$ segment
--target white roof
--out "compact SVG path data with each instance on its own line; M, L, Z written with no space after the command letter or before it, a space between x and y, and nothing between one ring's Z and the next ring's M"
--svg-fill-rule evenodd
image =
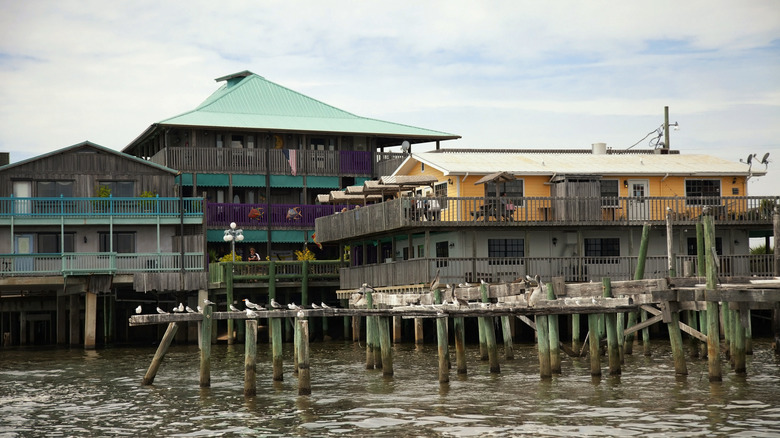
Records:
M414 154L407 158L393 174L402 175L409 172L416 162L421 162L442 172L446 175L479 175L505 171L518 175L586 174L603 175L691 175L702 176L745 175L763 176L766 172L763 166L754 164L751 172L747 164L727 160L707 155L661 154L592 154L588 149L580 153L572 153L505 151L497 152L459 151L451 149Z

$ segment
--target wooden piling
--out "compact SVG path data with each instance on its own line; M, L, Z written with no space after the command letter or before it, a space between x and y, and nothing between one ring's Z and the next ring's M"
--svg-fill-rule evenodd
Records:
M696 338L690 335L689 340L689 357L692 359L698 358L699 354L699 347L700 341ZM686 311L688 325L694 330L698 330L698 317L697 312L693 310Z
M634 275L634 280L642 280L644 277L645 266L650 237L651 226L648 222L643 225L637 264ZM632 333L624 337L622 345L622 350L624 355L631 355L633 352L633 345L636 334ZM627 320L626 329L636 325L638 317L637 312L630 312ZM645 355L649 355L649 344L645 341L645 337L649 340L649 330L646 328L642 330L643 344ZM642 322L646 321L647 315L644 311Z
M699 325L700 332L706 336L707 334L707 310L698 311ZM708 347L706 342L700 342L699 346L700 354L701 358L707 358L707 353Z
M548 379L552 377L550 354L549 323L546 315L536 315L536 322L537 344L540 369L540 377L543 379Z
M374 341L374 336L373 331L374 327L371 321L373 317L369 316L365 316L366 334L366 369L370 370L375 368ZM368 310L369 309L373 308L373 300L371 290L366 290L365 295Z
M298 318L296 318L292 320L293 322L293 329L294 333L293 338L294 339L293 344L294 342L293 350L294 354L293 359L293 375L297 376L299 372L298 366L299 360L300 331L299 329Z
M734 366L734 370L736 374L746 374L746 350L745 346L746 334L746 330L743 324L746 318L742 316L750 317L747 313L748 308L745 306L740 306L740 308L737 312L737 316L733 322L734 328L734 336L733 340L734 344L733 360Z
M306 308L309 304L309 300L308 296L309 290L309 260L303 260L302 262L301 271L302 275L301 280L301 307Z
M351 317L352 325L352 338L353 342L358 342L360 341L361 325L361 317L359 316L353 316Z
M589 350L591 369L591 376L601 376L600 353L598 331L599 318L597 314L588 314L589 336L588 340L589 346ZM536 333L540 333L538 329ZM539 327L538 322L536 327Z
M393 316L392 320L393 328L392 326L393 332L393 343L402 343L402 326L403 320L401 316Z
M422 318L414 318L414 326L415 340L415 344L419 345L424 343L423 320Z
M247 319L245 322L245 369L244 392L244 397L251 397L256 395L256 362L257 340L257 329L258 323L256 319Z
M667 325L675 368L676 375L688 375L683 348L682 338L679 323L679 313L676 307L670 309L671 315L671 320ZM677 303L668 303L670 305Z
M494 321L493 317L481 317L489 364L490 373L500 373L500 368L496 342ZM488 286L485 282L480 283L480 291L483 303L489 303Z
M478 337L479 345L480 361L485 361L489 360L486 340L485 329L485 317L477 317L478 325Z
M172 321L168 326L148 369L142 380L142 385L151 385L155 378L160 365L178 329L178 323Z
M707 301L707 331L708 361L709 381L722 381L722 376L720 363L719 340L719 332L718 303L715 301ZM714 218L712 217L710 209L706 208L702 218L704 230L704 241L706 265L706 290L713 291L717 288L717 272L713 255L711 249L715 248Z
M277 317L275 318L269 318L272 335L272 357L273 377L273 381L283 381L283 370L282 337L282 319Z
M390 317L379 317L380 344L382 359L382 368L384 376L391 376L394 374L392 353L392 345L390 335Z
M572 314L571 317L572 346L573 351L579 351L581 347L580 334L580 314Z
M233 269L234 265L233 262L227 262L224 267L225 271L224 274L226 290L226 302L225 311L230 312L230 307L233 303ZM234 344L234 319L227 319L227 344Z
M213 306L211 305L205 305L202 312L203 318L201 324L201 331L200 366L199 381L200 387L210 387L210 358L212 330L213 318L212 320Z
M620 375L622 372L621 367L620 352L618 344L617 329L617 315L614 313L607 313L605 316L608 351L609 375ZM611 279L607 277L602 278L603 297L608 298L612 297L611 286Z
M465 321L463 317L455 317L453 320L455 340L456 356L456 366L458 374L467 374L467 369L465 351L465 326L464 328Z
M298 395L311 395L310 365L309 358L309 330L308 321L304 319L297 320L297 326L299 334L299 340L297 348L298 354L298 362L297 366L298 370Z
M672 223L672 212L670 208L667 208L666 219L666 232L667 254L667 261L669 277L673 278L677 276L676 273L675 252L674 249L673 228Z
M502 328L502 334L504 342L505 355L505 359L508 360L514 359L513 344L510 321L509 316L501 316Z
M436 317L437 333L438 358L439 378L439 383L445 383L449 382L449 360L447 332L446 322L446 318L442 317Z
M555 374L561 374L562 367L561 362L559 327L559 316L554 314L547 316L548 322L548 331L550 354L550 364L551 372ZM546 288L547 300L555 300L554 285L553 283L547 283ZM560 280L560 284L564 284L562 278Z

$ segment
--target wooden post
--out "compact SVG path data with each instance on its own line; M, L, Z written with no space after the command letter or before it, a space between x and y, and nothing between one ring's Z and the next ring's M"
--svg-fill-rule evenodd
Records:
M309 261L303 259L301 269L302 269L301 286L301 307L305 308L308 306L309 302L308 294L309 290Z
M637 264L634 276L634 280L640 280L644 278L645 266L650 237L651 224L644 223L641 238ZM636 334L632 333L624 337L622 350L624 355L631 355L633 352L633 345ZM626 329L636 325L638 317L637 312L629 312ZM649 329L642 329L643 341L646 336L649 340ZM649 354L649 345L643 342L645 350L645 354ZM646 321L647 315L644 310L642 321Z
M599 339L598 334L598 329L599 321L598 314L588 314L589 332L589 336L588 340L591 369L591 376L601 376ZM537 328L540 326L537 322Z
M643 352L643 356L651 356L650 341L649 329L647 327L641 330L642 334ZM640 311L641 318L641 322L646 322L648 314L648 312L644 310Z
M707 334L707 326L708 328L707 319L707 310L703 310L698 312L699 316L699 324L700 332L706 336ZM700 355L702 358L706 358L708 353L708 346L706 342L700 342Z
M705 249L704 232L704 228L703 223L697 221L696 226L697 256L697 277L706 277L706 266Z
M372 318L371 316L365 316L366 328L366 369L375 369L374 346L373 344L374 340ZM372 310L373 306L373 300L371 290L366 290L365 293L367 308Z
M549 323L546 315L536 315L536 324L537 344L540 367L540 377L543 379L547 379L551 378L552 374L550 355Z
M575 351L579 351L581 347L580 334L580 314L572 314L571 317L572 341L572 349Z
M482 317L478 317L478 336L479 342L480 360L487 361L489 357L487 346L486 333L486 318ZM487 294L486 285L480 284L480 289L482 296L482 302L488 302L488 298Z
M453 321L456 353L456 365L458 374L467 374L467 369L465 353L465 328L464 326L465 322L463 317L455 317Z
M718 303L714 301L707 301L707 333L709 381L722 381L722 377L720 361L719 344ZM706 258L706 268L707 290L715 290L717 286L717 272L713 255L711 249L715 247L714 220L708 208L705 208L703 217L705 254Z
M548 324L549 350L551 372L555 374L561 374L562 367L561 364L560 343L559 330L559 315L547 315ZM547 300L555 300L554 285L553 283L547 283L546 286Z
M258 321L255 319L247 319L245 322L245 368L244 395L246 397L256 396L256 365L257 331Z
M271 328L272 344L272 355L273 377L273 381L283 381L283 365L282 342L282 324L281 326L282 319L278 317L269 318Z
M490 373L500 373L500 369L495 334L494 317L482 317L482 326L484 330L485 343L487 348ZM488 285L485 283L480 283L480 290L483 303L489 303Z
M674 247L673 242L672 212L670 208L667 208L666 219L666 235L668 267L669 277L672 278L676 277L676 268Z
M445 383L449 382L449 358L447 333L446 318L442 317L436 317L437 335L438 357L439 381L441 383Z
M689 357L693 359L698 358L700 349L699 347L700 341L696 338L690 335L689 340ZM691 310L686 312L688 325L694 330L698 330L698 318L697 311Z
M144 385L151 385L155 378L160 365L178 329L178 324L175 322L170 322L153 358L149 368L143 378L142 383Z
M687 375L687 368L679 324L679 313L676 307L676 302L669 302L671 316L671 320L667 325L674 362L676 375Z
M203 318L201 322L201 340L202 340L200 348L200 374L199 381L200 387L210 387L210 355L211 347L212 321L213 306L209 305L204 307L202 312Z
M505 355L505 359L508 360L514 359L513 344L510 321L508 316L501 316L502 328L502 333L504 341Z
M233 262L227 262L224 267L225 271L224 275L226 287L226 302L225 311L230 312L229 306L233 304ZM234 319L227 319L227 344L234 344Z
M376 369L383 368L382 356L381 345L380 317L378 316L371 317L373 340L374 364Z
M392 345L390 335L390 317L383 317L379 319L380 344L382 359L382 368L384 376L391 376L394 374L392 353Z
M733 357L734 369L736 374L746 374L746 350L745 346L746 336L746 329L742 322L747 321L745 317L749 317L748 308L746 305L740 305L740 309L736 311L737 316L733 322L734 328L734 352ZM739 303L742 304L748 304L746 303Z
M293 333L294 331L293 340L294 345L293 348L294 355L293 360L294 369L293 367L293 375L298 376L299 372L298 366L299 362L299 346L301 341L300 337L301 335L300 331L300 327L298 323L298 317L292 319L293 323Z
M89 291L85 292L85 313L84 346L85 349L94 349L96 344L97 296L96 294Z
M270 305L271 299L276 300L277 296L276 289L276 264L274 260L270 260L268 264L268 302ZM269 318L269 336L271 337L271 341L273 344L273 324ZM282 329L281 324L279 324L279 331L283 330ZM281 342L281 332L279 336Z
M605 314L606 324L606 330L608 349L609 375L621 375L621 363L617 335L617 315L614 313L609 313ZM611 286L611 280L607 277L602 278L603 296L607 298L612 297Z
M423 319L421 318L414 318L415 344L424 344Z
M80 338L80 302L79 295L74 294L69 297L69 341L70 345L78 345Z
M298 370L298 395L311 395L310 367L309 356L309 332L308 321L304 319L299 319L297 323L299 335L299 340L297 348L298 356L298 362L297 366Z
M393 343L402 343L402 325L403 321L401 316L392 316L393 332Z
M617 345L619 352L621 365L624 363L624 354L623 347L624 341L625 319L626 314L622 312L616 314L616 325Z
M352 338L353 342L358 342L360 341L361 325L361 317L359 316L353 316L351 317L352 323Z

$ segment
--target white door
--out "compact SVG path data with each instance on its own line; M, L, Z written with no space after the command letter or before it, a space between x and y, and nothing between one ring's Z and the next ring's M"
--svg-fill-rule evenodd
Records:
M628 180L629 190L629 220L644 220L649 219L649 203L647 199L648 195L648 180Z
M32 198L32 181L13 181L13 196L17 198ZM14 206L14 214L27 214L31 213L31 209L30 200L21 200L19 201L15 201Z
M34 236L31 234L16 234L14 237L14 250L15 254L33 254L33 242ZM13 270L27 272L33 271L33 257L22 257L16 256Z

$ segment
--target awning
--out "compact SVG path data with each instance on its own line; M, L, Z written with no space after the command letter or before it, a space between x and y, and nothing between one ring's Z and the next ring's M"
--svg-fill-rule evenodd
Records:
M198 186L225 187L229 187L229 178L227 174L209 174L204 173L196 175L196 181Z
M281 175L271 175L270 178L271 187L298 188L303 188L303 176Z
M232 183L234 187L265 187L265 181L266 183L265 175L255 175L237 174L232 175Z
M336 189L340 188L339 181L339 177L335 176L307 176L306 183L307 187L314 188L327 188Z
M482 184L489 182L500 183L504 183L513 181L516 179L514 175L505 171L501 171L503 172L498 172L487 175L483 177L474 183L475 185Z
M192 186L193 184L193 175L190 173L182 173L182 174L176 177L176 183L181 185L182 186Z
M314 230L271 230L271 241L275 243L302 243L306 241L307 236L311 236ZM268 236L268 230L251 230L243 229L244 238L241 244L252 243L266 243ZM224 242L224 230L218 229L209 229L207 232L207 242ZM311 237L307 240L311 241Z

